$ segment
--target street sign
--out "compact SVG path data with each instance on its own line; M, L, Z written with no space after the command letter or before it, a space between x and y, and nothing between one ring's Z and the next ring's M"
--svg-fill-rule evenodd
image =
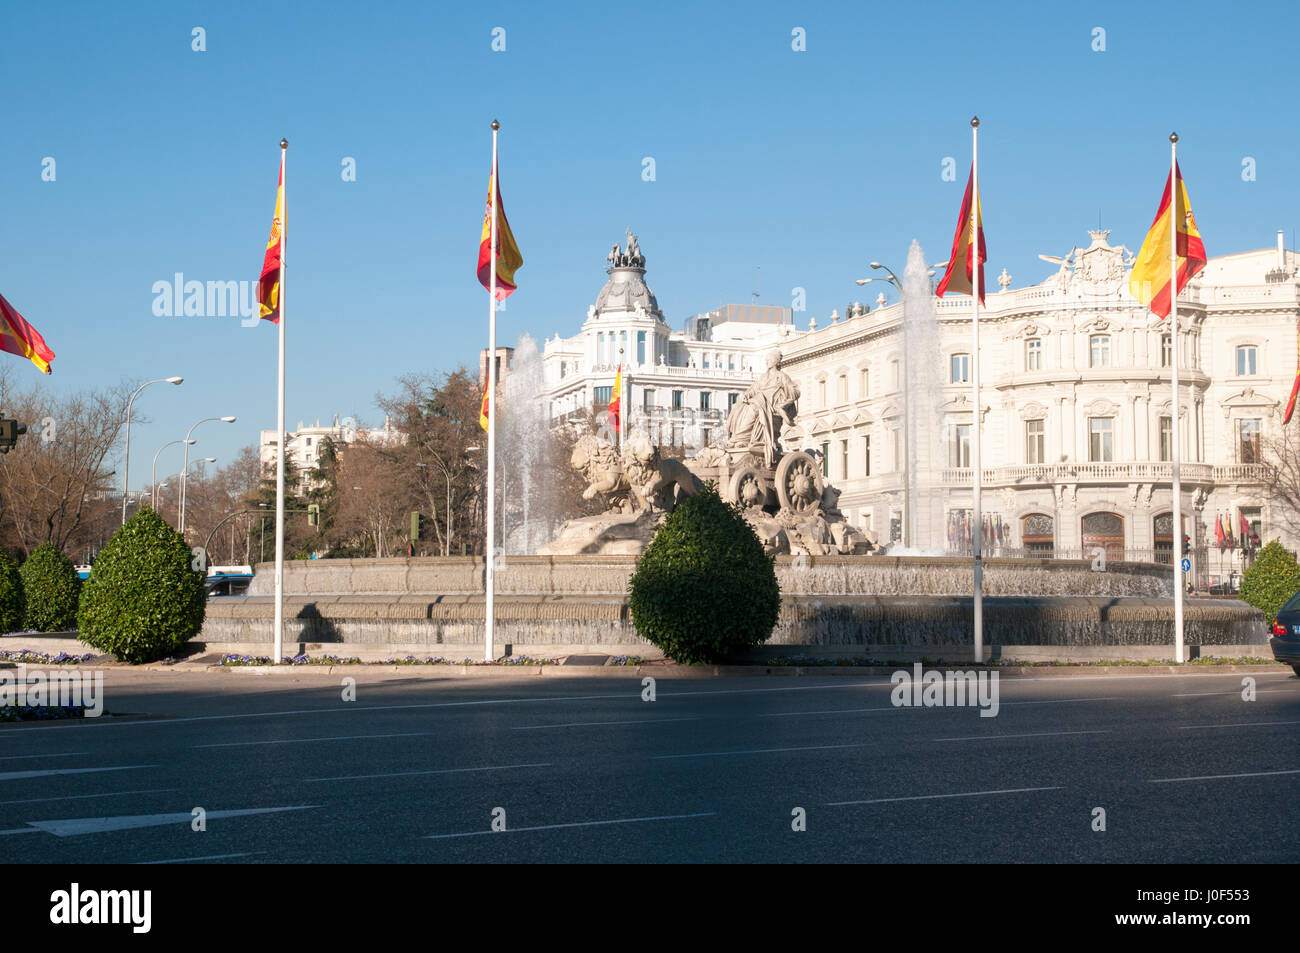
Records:
M1190 572L1191 566L1191 562L1189 558L1185 557L1182 560L1181 565L1182 571L1185 573Z

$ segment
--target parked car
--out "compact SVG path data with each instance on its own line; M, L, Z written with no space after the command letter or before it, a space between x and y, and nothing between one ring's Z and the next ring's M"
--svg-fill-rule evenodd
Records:
M220 566L211 568L205 582L208 597L242 595L246 594L253 577L251 567L241 566L233 566L229 567Z
M1300 673L1300 593L1296 593L1280 610L1273 624L1270 645L1277 660L1292 666L1298 676Z

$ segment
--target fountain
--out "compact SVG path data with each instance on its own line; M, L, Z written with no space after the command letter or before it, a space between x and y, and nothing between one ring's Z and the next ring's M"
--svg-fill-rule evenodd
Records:
M935 464L942 459L946 435L940 433L934 422L941 418L936 407L944 380L934 296L923 253L918 241L912 240L903 275L903 316L902 327L903 353L905 456L903 546L890 548L891 553L912 555L941 554L944 548L937 530L943 523L942 502L929 486L922 486L919 474L936 472Z

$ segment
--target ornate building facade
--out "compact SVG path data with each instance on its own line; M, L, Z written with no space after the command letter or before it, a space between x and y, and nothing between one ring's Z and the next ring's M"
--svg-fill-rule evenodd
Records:
M1169 560L1173 544L1171 481L1173 426L1179 427L1184 525L1198 586L1228 583L1243 569L1249 552L1216 546L1216 519L1235 541L1280 537L1289 549L1297 548L1268 493L1261 447L1280 431L1282 410L1294 378L1300 303L1296 254L1279 248L1214 257L1179 297L1179 340L1128 293L1129 251L1095 230L1087 243L1062 257L1042 256L1058 270L1039 284L1013 290L1005 271L980 314L980 352L973 356L970 297L928 298L933 331L904 347L904 312L917 301L861 308L796 331L785 309L726 308L690 319L683 331L671 331L644 279L646 262L632 236L627 254L616 246L607 262L609 278L576 337L547 341L544 353L546 389L554 416L607 403L620 351L631 382L632 423L645 423L658 443L700 446L718 439L730 404L761 371L766 354L779 347L783 368L800 386L799 416L782 443L818 454L825 474L841 491L840 510L874 539L926 552L965 552L973 533L982 533L990 553L1090 557L1100 548L1110 558ZM976 415L969 380L974 359L980 362L984 525L971 526L970 432ZM1174 347L1179 355L1180 411L1173 422L1170 374Z

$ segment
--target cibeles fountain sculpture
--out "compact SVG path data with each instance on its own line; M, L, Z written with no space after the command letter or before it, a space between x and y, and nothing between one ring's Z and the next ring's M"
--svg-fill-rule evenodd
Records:
M584 434L576 441L570 463L589 483L583 498L601 497L609 506L604 514L568 521L555 541L538 549L539 555L638 554L646 547L664 517L682 496L698 492L706 482L715 484L724 500L741 505L743 515L769 553L798 555L865 554L875 549L874 542L847 522L837 505L839 491L824 482L819 461L807 451L782 449L781 432L796 421L800 393L797 385L781 368L782 354L777 349L769 354L765 371L736 402L728 416L724 439L706 447L684 462L662 457L645 430L636 427L618 447L614 434Z

